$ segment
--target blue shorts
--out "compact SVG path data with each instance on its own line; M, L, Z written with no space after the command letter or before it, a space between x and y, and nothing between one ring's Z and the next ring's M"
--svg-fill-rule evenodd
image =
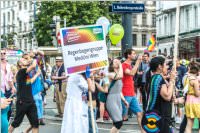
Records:
M129 104L129 107L134 114L137 114L138 112L142 112L142 110L137 100L136 96L131 97L129 96L124 96L126 100ZM123 116L127 115L128 111L126 107L122 101L122 107L123 109L122 114Z

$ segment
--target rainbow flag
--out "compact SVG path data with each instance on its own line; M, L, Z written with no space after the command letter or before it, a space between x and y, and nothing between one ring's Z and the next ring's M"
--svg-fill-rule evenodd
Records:
M147 49L150 53L151 52L155 49L155 44L156 40L155 42L155 37L152 35L147 44Z

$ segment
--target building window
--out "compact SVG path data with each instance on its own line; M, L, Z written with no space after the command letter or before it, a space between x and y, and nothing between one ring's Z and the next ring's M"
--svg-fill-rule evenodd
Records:
M28 48L27 43L27 39L24 39L24 47L27 51Z
M10 1L8 1L8 7L10 7Z
M153 5L153 1L148 1L145 3L149 6Z
M171 14L170 19L170 24L171 28L170 26L171 30L170 29L172 35L173 33L174 35L175 29L175 15L173 14Z
M161 19L159 19L159 29L158 30L160 35L161 33Z
M156 15L154 14L152 14L152 26L155 27L156 27Z
M167 17L165 17L164 20L164 33L167 34L167 26L168 28L167 23Z
M22 10L22 4L23 3L19 2L19 10Z
M27 2L24 2L24 9L27 10Z
M156 6L156 1L153 1L153 6Z
M7 33L10 33L10 26L8 26L7 29Z
M137 46L137 35L135 34L133 34L133 46Z
M5 21L6 17L5 19L5 13L3 13L3 28L2 26L3 30L3 34L5 35L6 30L5 27L6 29L5 24L6 19ZM1 30L1 29L0 28L0 30ZM1 32L1 34L2 34L2 33ZM5 43L5 42L4 41L4 43Z
M3 8L7 7L6 6L6 4L4 0L3 2Z
M190 20L189 14L189 10L187 8L186 13L186 30L190 29L189 28L189 20L190 22L189 18Z
M142 46L146 46L146 34L142 34Z
M15 11L13 9L12 14L12 19L14 23L15 17Z
M27 29L27 24L24 24L24 30L26 33Z
M29 6L30 10L32 10L32 1L30 1L29 4L30 8Z
M135 14L133 14L133 26L136 26L137 24L137 15Z
M8 12L8 24L10 21L10 12Z
M147 15L146 14L142 14L142 25L146 26L147 24Z
M3 15L3 25L5 26L6 16L4 12ZM6 27L4 27L4 28L5 28Z
M22 30L22 21L19 21L19 32L23 31Z
M22 47L22 41L23 40L19 39L19 49L23 48Z
M198 26L198 9L195 5L194 9L195 21L195 25L194 25L196 29Z
M29 25L30 29L32 29L32 22L30 20Z

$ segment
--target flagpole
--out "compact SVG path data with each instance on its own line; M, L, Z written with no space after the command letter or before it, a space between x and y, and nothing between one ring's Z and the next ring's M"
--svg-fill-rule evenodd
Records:
M157 35L155 39L156 40L155 45L156 52L156 56L160 55L159 54L158 44L157 41L158 43L157 39Z

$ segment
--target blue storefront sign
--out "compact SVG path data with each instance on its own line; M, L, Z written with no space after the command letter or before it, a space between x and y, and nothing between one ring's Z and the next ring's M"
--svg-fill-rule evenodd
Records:
M145 9L144 4L130 3L112 3L112 12L125 13L137 13L144 12L144 7Z

